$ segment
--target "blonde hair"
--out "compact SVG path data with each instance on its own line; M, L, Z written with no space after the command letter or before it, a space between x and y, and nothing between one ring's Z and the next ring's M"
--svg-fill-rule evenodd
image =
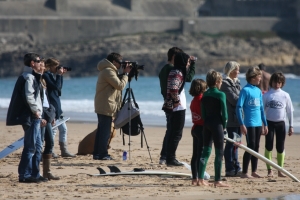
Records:
M262 73L258 66L253 66L255 67L250 67L247 71L245 75L246 77L247 82L250 83L252 78L255 78L257 76L262 74Z
M224 69L224 73L226 76L230 76L229 75L231 72L241 66L240 65L238 62L234 61L230 61L225 65Z
M210 70L207 74L206 78L206 82L208 87L214 87L218 81L222 81L222 77L221 73L218 72L214 70Z
M55 66L59 66L60 63L59 60L58 60L54 58L47 58L49 59L45 60L45 66L46 70L48 70L52 67Z

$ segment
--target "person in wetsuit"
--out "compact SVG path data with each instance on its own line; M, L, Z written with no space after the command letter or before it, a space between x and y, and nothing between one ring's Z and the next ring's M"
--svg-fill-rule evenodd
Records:
M240 126L241 133L246 136L247 146L249 148L256 152L260 151L259 150L260 136L268 132L267 122L265 116L263 107L262 96L262 92L257 86L260 82L262 73L259 67L255 66L248 69L246 73L246 79L248 83L243 87L240 93L238 101L236 107L236 113ZM257 165L259 159L247 152L245 152L243 156L243 164L242 169L241 178L262 178L257 172ZM248 166L251 159L252 172L251 176L248 173ZM261 126L263 121L264 127Z
M265 110L268 127L269 132L266 134L265 145L265 157L272 161L272 154L274 139L275 134L276 136L277 163L282 168L284 164L285 150L285 146L284 146L286 134L286 128L285 123L286 117L288 117L289 127L288 132L289 137L294 133L293 126L293 114L294 108L289 94L281 89L285 84L285 76L281 72L277 72L272 74L269 84L270 88L268 92L263 95L264 110ZM273 174L271 166L267 164L268 176L272 178ZM278 171L278 176L281 177L286 177L282 172Z
M214 143L215 151L215 160L214 162L215 174L214 187L230 187L221 181L222 159L223 155L224 139L224 130L225 132L228 117L226 103L226 96L224 92L219 91L222 84L222 75L218 72L212 70L207 73L206 79L207 85L210 88L204 93L201 104L202 117L204 121L203 134L203 149L202 154L200 159L198 179L198 185L209 185L204 179L204 174L209 157L211 153L212 147L212 142Z

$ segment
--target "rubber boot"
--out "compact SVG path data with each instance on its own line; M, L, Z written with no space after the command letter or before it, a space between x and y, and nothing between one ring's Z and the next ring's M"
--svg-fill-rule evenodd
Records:
M60 178L53 175L52 174L50 169L51 165L51 160L52 154L43 154L43 177L48 179L49 180L59 180Z
M61 156L64 157L76 157L76 155L74 155L68 152L67 147L67 143L65 142L59 142L61 152Z

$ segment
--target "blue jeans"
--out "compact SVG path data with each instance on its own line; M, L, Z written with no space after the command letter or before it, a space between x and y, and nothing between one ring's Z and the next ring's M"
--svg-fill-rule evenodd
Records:
M169 113L165 113L166 117L166 130L163 142L162 149L160 155L160 159L166 160L167 154L167 145L170 135L170 124L171 126L170 119L170 115Z
M111 128L112 118L111 116L101 115L103 114L97 114L98 120L98 125L97 130L94 147L93 158L94 159L100 159L104 157L109 156L107 148L111 132Z
M19 179L30 178L28 177L39 178L40 176L39 170L39 166L41 159L42 146L41 135L41 130L40 126L41 120L39 119L33 119L32 122L31 126L23 126L23 129L25 133L24 136L24 147L22 153L20 162L18 167Z
M45 140L45 146L43 154L52 154L53 149L54 145L54 141L52 127L51 123L47 123L47 125L46 126L41 128L41 136L42 144Z
M59 142L66 142L67 140L67 126L65 122L63 123L56 128L53 131L53 138L54 140L57 130L58 127L59 133ZM60 121L62 119L58 119L57 118L56 123Z
M241 170L240 164L238 160L238 148L237 148L233 145L234 144L226 140L226 145L224 150L225 166L225 172L227 173L232 172L234 171L236 175L236 173ZM240 127L227 127L228 137L232 139L233 139L233 132L234 132L241 136Z

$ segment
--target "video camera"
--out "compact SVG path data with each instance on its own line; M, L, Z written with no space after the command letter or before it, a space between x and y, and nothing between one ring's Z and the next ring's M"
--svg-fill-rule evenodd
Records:
M131 67L131 70L128 76L128 81L131 81L132 77L135 77L136 81L139 73L139 70L144 70L144 65L138 65L138 62L124 61L120 63L122 68L125 68L127 64Z
M72 68L70 67L66 67L62 65L60 65L55 68L58 70L61 68L65 69L67 71L72 71Z

